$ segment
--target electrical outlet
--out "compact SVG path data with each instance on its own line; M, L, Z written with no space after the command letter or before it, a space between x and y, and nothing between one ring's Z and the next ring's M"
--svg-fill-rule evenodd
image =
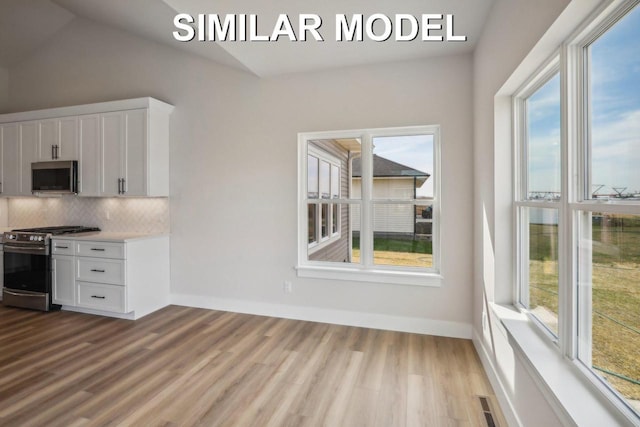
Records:
M283 284L283 292L286 293L292 293L292 282L290 281L284 281Z
M106 220L110 220L110 211L106 210L105 213L105 218Z

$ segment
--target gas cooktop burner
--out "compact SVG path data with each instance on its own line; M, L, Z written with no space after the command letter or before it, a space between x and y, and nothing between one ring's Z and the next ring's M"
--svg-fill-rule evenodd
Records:
M54 235L58 235L78 233L87 232L100 231L100 228L96 227L76 226L52 226L48 227L42 227L22 229L16 229L11 232L37 233L41 233Z

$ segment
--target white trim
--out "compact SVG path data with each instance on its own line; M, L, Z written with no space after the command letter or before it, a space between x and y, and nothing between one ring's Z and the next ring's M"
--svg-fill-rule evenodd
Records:
M474 329L472 340L474 346L493 389L500 406L500 408L507 422L507 426L517 426L521 427L524 425L519 418L507 391L507 388L501 378L492 360L492 358L477 330Z
M416 317L398 316L374 313L350 311L306 306L299 306L226 298L222 298L185 294L171 294L171 304L193 307L282 318L377 329L421 334L466 339L471 339L472 333L472 327L470 323L437 320Z
M440 286L442 282L440 208L441 180L440 168L441 164L440 125L419 126L320 132L307 132L298 134L298 260L296 268L300 277L332 278L339 280L352 280L370 282L424 285L428 282L427 286ZM388 204L392 201L380 201L372 199L372 185L373 179L372 162L373 152L372 141L374 137L395 136L410 136L412 135L433 135L434 165L433 164L434 195L430 203L433 207L432 221L435 225L432 229L432 252L433 266L428 268L410 268L373 265L373 205L380 202ZM310 151L308 141L324 139L355 139L360 141L362 170L361 187L361 199L350 200L350 204L359 204L361 208L360 233L360 255L361 263L347 268L330 263L308 260L309 253L306 204L316 203L315 199L309 199L306 191L307 169L307 157ZM419 198L414 200L402 200L401 204L420 204ZM312 246L315 251L318 246ZM402 275L408 276L403 280ZM335 199L331 201L341 203Z
M162 101L149 97L139 98L122 100L54 108L24 112L12 113L0 115L0 123L5 123L29 121L80 115L84 115L129 110L148 108L153 109L159 109L168 113L173 112L174 107Z
M604 394L597 392L595 387L587 381L576 364L562 355L560 350L546 339L539 329L524 315L516 313L509 307L492 304L491 309L506 331L509 342L516 356L563 424L569 426L606 426L633 425Z
M134 311L127 313L121 313L111 312L88 308L82 307L62 305L61 308L62 310L76 312L86 314L97 315L116 318L128 320L136 320L144 316L136 316ZM144 315L149 314L148 312Z
M317 278L321 279L342 280L389 284L432 287L441 287L443 282L443 277L435 273L423 272L424 269L412 269L399 267L395 270L388 268L364 268L357 264L348 264L337 266L325 262L325 265L318 265L300 266L296 267L298 277Z

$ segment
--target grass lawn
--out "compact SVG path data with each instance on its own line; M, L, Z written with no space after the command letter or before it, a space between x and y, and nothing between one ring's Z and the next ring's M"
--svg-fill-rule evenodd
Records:
M432 242L424 240L398 239L390 239L374 238L374 263L378 265L391 265L415 267L433 267L432 248ZM360 245L359 238L353 237L352 261L356 263L360 261Z
M594 221L592 236L592 364L619 392L629 399L640 400L640 384L636 384L640 379L640 267L640 222L635 218L625 218L622 222L606 224L603 228L600 221ZM553 241L557 233L555 226L543 225L531 225L530 266L530 308L538 306L545 308L547 312L558 313L557 251L553 248L557 243ZM633 381L628 381L618 376L625 377Z

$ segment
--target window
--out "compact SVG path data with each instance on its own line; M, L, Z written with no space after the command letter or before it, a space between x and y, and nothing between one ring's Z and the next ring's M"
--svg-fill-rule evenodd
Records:
M325 247L332 242L340 239L340 205L329 203L330 199L340 199L340 161L328 152L318 147L322 144L314 144L308 149L307 162L307 203L308 221L307 232L309 253L314 253Z
M519 295L518 302L525 308L556 337L558 333L558 306L559 284L558 241L559 210L557 202L561 199L560 138L560 77L557 57L520 94L516 104L516 109L521 124L519 137L521 144L519 152L521 156L520 167L521 172L516 203L520 227L519 242L521 261L519 265Z
M611 2L602 14L590 22L515 95L514 100L516 162L514 211L517 219L517 261L518 281L516 303L532 317L558 346L558 350L574 361L621 412L637 423L640 418L640 365L638 355L640 344L640 167L640 43L640 6L634 2Z
M301 214L299 224L299 252L298 275L306 276L405 284L440 285L438 220L439 216L439 183L438 179L439 129L436 125L419 127L299 134L300 169L300 212L307 212L307 221Z

